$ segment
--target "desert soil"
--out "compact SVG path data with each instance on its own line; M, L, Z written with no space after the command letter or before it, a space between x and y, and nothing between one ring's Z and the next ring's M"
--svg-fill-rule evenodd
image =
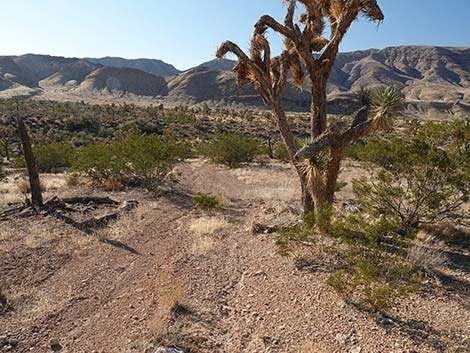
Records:
M190 349L194 352L283 352L287 353L304 352L400 353L405 352L469 352L470 340L469 271L468 252L455 253L459 261L445 269L448 280L428 287L425 291L401 302L387 315L376 315L346 304L325 282L331 270L306 253L284 258L278 254L273 235L252 235L249 231L252 221L271 215L278 218L295 216L299 196L293 171L286 165L274 163L231 170L214 166L202 160L195 160L178 167L174 174L180 182L157 197L139 190L105 193L86 185L71 187L65 185L65 176L45 176L48 199L54 195L94 195L109 196L118 201L137 200L140 206L130 211L123 210L120 219L91 237L55 218L39 216L0 223L0 250L1 282L12 305L10 310L0 315L0 352L19 352L124 353L154 353L163 345ZM220 195L226 203L222 211L209 214L191 209L191 194L202 191ZM4 204L22 197L14 192L14 180L0 189ZM348 181L357 171L358 166L349 161L344 168L342 179ZM338 197L338 204L347 205L351 196L349 185ZM109 209L87 210L87 216L105 214Z

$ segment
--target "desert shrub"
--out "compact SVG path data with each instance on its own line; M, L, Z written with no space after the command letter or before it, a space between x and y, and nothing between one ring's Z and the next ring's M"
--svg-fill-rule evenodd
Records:
M140 185L152 190L160 184L176 162L189 156L191 152L189 144L177 142L165 137L154 135L140 135L133 132L125 138L108 143L98 143L80 148L73 163L73 170L86 176L102 184L106 183L116 185L118 180L121 185Z
M82 174L100 183L111 178L124 178L126 167L126 160L122 152L121 146L116 142L109 143L99 142L97 143L82 147L77 150L76 156L73 161L72 167L75 172Z
M404 228L398 219L388 218L383 216L375 218L358 214L345 216L338 212L332 207L327 207L324 213L305 215L303 224L294 226L278 233L274 243L278 246L278 254L287 255L295 254L296 247L308 245L313 252L316 259L340 268L337 272L333 269L326 282L329 285L349 302L363 305L373 310L386 310L395 304L398 299L406 297L420 289L429 272L411 260L416 259L416 250L413 246L416 230L412 228Z
M71 173L66 176L66 185L70 187L74 187L78 185L79 185L79 175L75 173Z
M450 134L445 138L433 132L437 126L425 125L415 136L393 136L389 139L371 139L358 154L362 160L372 164L370 180L364 177L353 181L353 190L360 204L375 216L382 214L400 218L403 224L414 226L425 223L433 223L449 219L460 221L468 219L469 215L464 213L460 207L468 200L470 193L470 153L463 148L464 141L457 141Z
M204 144L200 148L200 152L204 155L208 156L214 163L227 165L232 168L238 167L243 163L251 162L263 151L260 143L253 139L239 134L226 134L212 139L212 140Z
M117 191L122 189L123 187L123 182L119 179L114 178L110 178L110 179L105 180L102 185L104 190L107 191Z
M402 228L396 220L380 217L372 221L358 216L351 216L337 220L331 225L330 234L339 238L345 246L343 269L332 273L326 282L347 300L358 302L374 310L385 310L391 307L398 298L402 298L420 289L424 278L424 273L410 262L408 257L410 242L403 239L403 235L407 235L407 239L413 237L414 231Z
M68 144L60 143L51 143L49 144L39 144L33 146L33 151L36 161L36 165L40 173L56 173L68 168L71 166L75 148ZM26 164L23 156L17 161L16 165L24 168Z
M277 143L274 147L274 156L275 158L284 162L288 162L290 159L290 157L286 147L284 143L280 142L282 143Z
M223 206L223 202L221 198L219 196L206 193L199 192L192 197L193 208L204 210L211 210L220 208Z
M97 133L100 128L100 123L97 118L90 113L87 113L77 117L73 116L65 119L64 124L65 129L74 132L82 131L87 130L85 131Z

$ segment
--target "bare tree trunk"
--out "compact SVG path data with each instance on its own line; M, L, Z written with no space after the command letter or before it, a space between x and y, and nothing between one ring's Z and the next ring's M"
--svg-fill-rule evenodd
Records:
M43 205L43 201L39 175L37 170L36 163L32 149L29 136L25 125L22 117L18 112L17 120L17 124L18 130L22 145L24 155L26 162L29 178L31 189L31 201L33 206L40 207Z

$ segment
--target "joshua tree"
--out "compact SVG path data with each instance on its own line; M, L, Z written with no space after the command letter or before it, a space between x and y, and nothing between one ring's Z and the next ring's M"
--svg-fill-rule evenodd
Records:
M273 115L292 162L298 173L302 189L302 202L305 213L320 209L333 202L336 184L344 149L355 141L389 125L390 119L399 106L402 99L401 93L392 88L385 88L372 92L371 105L367 104L358 112L353 124L349 127L342 123L327 124L327 81L337 56L340 44L353 21L362 15L373 21L379 22L383 20L384 16L376 0L287 0L287 13L283 25L270 16L262 16L255 25L249 55L233 42L228 41L222 44L215 55L220 59L230 52L237 56L238 61L233 70L240 86L249 80L262 98L272 109ZM289 127L286 115L281 105L281 95L288 81L289 74L297 87L303 87L306 79L311 80L311 93L312 97L311 114L310 142L301 149L297 149L293 134ZM285 48L279 56L271 57L271 47L265 36L269 28L283 36ZM302 12L298 20L294 20L297 4L301 5ZM329 24L329 38L324 38L325 26Z

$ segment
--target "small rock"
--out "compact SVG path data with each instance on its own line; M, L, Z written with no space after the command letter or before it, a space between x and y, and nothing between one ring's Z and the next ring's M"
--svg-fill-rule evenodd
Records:
M61 350L62 350L63 347L61 345L58 339L56 338L51 338L49 341L50 349L51 347L52 351L57 352Z
M349 338L349 335L345 334L338 333L335 337L335 340L340 344L344 346L347 345L347 342Z
M185 353L184 351L176 348L170 348L160 347L156 349L154 353Z
M352 349L351 349L350 353L361 353L362 351L362 347L358 347L360 346L356 347Z
M129 211L138 207L139 203L137 200L131 200L129 201L125 201L121 204L120 208L124 210Z
M51 338L49 341L49 345L52 346L60 345L60 343L58 339L56 338Z

